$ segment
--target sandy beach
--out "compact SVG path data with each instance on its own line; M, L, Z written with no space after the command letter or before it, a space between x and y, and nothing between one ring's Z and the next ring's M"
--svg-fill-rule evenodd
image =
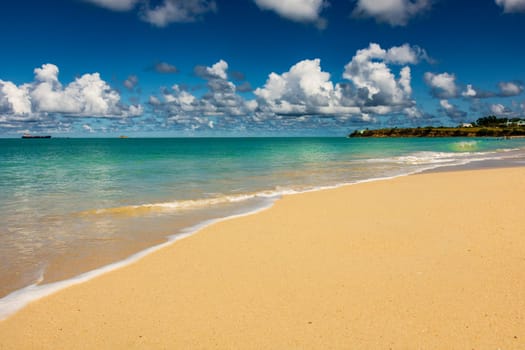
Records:
M147 348L195 349L525 349L525 167L423 174L283 197L271 208L256 214L220 222L130 265L37 301L0 323L0 349Z

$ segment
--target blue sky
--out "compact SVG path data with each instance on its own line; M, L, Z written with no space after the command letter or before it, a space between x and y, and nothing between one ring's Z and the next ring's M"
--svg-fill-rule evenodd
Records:
M522 38L525 25L525 0L489 0L467 1L437 0L162 0L30 0L3 2L0 14L1 44L0 67L0 137L12 137L26 132L51 134L57 136L110 136L123 134L141 136L254 136L277 135L343 135L356 128L394 126L454 125L491 114L503 117L525 117L525 46Z

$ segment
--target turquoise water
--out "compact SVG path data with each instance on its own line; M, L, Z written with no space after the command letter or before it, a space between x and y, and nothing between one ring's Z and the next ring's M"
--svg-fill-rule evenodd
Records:
M0 297L36 282L46 283L69 278L89 270L121 260L134 253L165 241L170 236L208 220L246 212L267 205L283 194L379 178L403 175L442 166L463 164L480 160L505 158L519 162L524 160L525 140L467 139L368 139L317 138L131 139L56 139L40 140L0 139Z

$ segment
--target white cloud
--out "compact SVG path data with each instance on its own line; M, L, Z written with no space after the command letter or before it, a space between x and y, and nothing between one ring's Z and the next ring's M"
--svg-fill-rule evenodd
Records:
M400 46L394 47L387 50L383 57L378 58L384 58L387 63L401 64L416 64L423 59L424 60L429 60L428 56L426 51L417 46L411 46L406 43Z
M285 73L281 76L274 73L270 75L265 88L256 90L256 95L266 97L266 100L280 98L287 93L293 92L294 93L298 92L305 96L323 96L327 97L334 89L332 82L330 80L330 74L321 70L320 63L320 59L304 60L299 62L290 68L289 72Z
M465 91L462 92L462 96L465 97L475 97L477 96L477 92L473 87L471 84L468 84Z
M525 108L525 102L520 103L516 101L512 101L510 105L505 105L501 103L485 104L481 105L479 109L484 115L491 114L496 116L512 118L523 118L523 112L525 111L524 106Z
M255 90L254 93L258 98L259 103L264 110L271 113L287 115L309 115L316 114L320 115L335 114L357 114L361 112L358 106L347 106L343 104L343 91L339 85L334 85L330 80L330 74L321 70L320 63L320 59L314 59L312 60L303 60L291 67L289 71L282 74L271 73L268 78L264 86Z
M150 96L148 100L148 103L152 105L157 106L161 104L161 101L155 96Z
M6 81L0 80L0 115L12 114L18 116L31 115L31 102L29 94L29 86L25 84L19 87L10 81Z
M448 100L444 99L442 99L441 101L440 99L441 112L445 115L447 116L454 121L459 122L464 121L467 116L466 112L459 109L458 106L451 104Z
M194 95L191 91L176 85L169 89L163 89L159 97L149 96L149 105L153 110L153 114L164 119L168 125L185 129L196 128L214 128L218 129L236 126L261 128L284 127L313 127L317 125L344 125L349 122L377 121L379 116L409 118L419 118L424 116L412 99L411 74L410 64L415 64L427 58L424 50L406 44L401 46L385 49L376 44L372 44L367 48L358 51L345 68L342 81L336 84L329 73L322 70L320 59L306 59L298 62L282 73L270 72L264 85L254 90L255 99L247 99L240 95L234 83L228 80L228 62L221 60L210 66L195 66L194 73L206 80L207 92Z
M174 85L172 88L173 91L170 93L166 93L164 96L165 101L171 104L178 106L183 111L189 112L195 110L194 104L197 100L196 97L186 91L181 89L178 85Z
M500 95L503 96L515 96L521 94L524 88L523 85L519 84L515 82L501 82L498 84L500 91Z
M500 104L492 104L490 107L490 112L498 116L501 115L507 114L508 112L508 110L504 105Z
M414 102L411 98L412 91L411 84L411 70L408 65L401 68L398 77L394 74L388 64L399 64L418 63L423 57L424 50L412 47L407 44L386 50L373 43L367 48L359 51L345 67L343 76L348 82L333 84L329 73L322 71L319 59L301 61L291 67L289 71L281 74L271 73L264 86L255 90L254 94L258 97L259 109L264 112L280 115L357 116L365 117L371 115L404 114L414 118L422 114L414 106Z
M228 63L222 59L217 62L211 66L205 66L199 65L194 67L194 71L195 75L207 80L220 79L224 80L228 78L227 77Z
M148 6L144 11L143 16L143 20L159 27L164 27L171 23L178 22L190 22L194 21L201 16L207 13L216 11L216 4L214 1L202 0L164 0L161 4L152 8Z
M357 0L357 4L353 14L358 17L370 17L375 19L379 22L385 22L393 26L405 26L411 18L430 8L432 3L431 0Z
M138 77L135 75L130 75L123 83L123 84L127 89L132 90L137 86L138 82Z
M207 67L206 69L208 73L211 77L223 79L227 79L227 74L226 72L228 68L228 63L222 59L210 67Z
M505 13L520 12L525 12L525 0L495 0L496 4L503 7Z
M442 98L452 98L457 96L458 92L458 88L456 84L456 75L447 73L435 74L430 72L426 72L424 76L425 81L427 85L431 87L434 96Z
M45 64L40 68L36 68L34 69L35 79L42 82L57 83L58 83L58 75L59 71L57 66L52 64Z
M175 22L190 22L194 21L203 15L209 12L215 12L217 7L215 1L211 0L163 0L157 5L153 7L150 6L150 1L146 0L84 0L104 8L116 11L128 11L133 9L141 3L140 10L141 19L158 27L163 27Z
M255 100L247 100L246 102L245 100L245 105L246 109L250 112L254 112L257 109L258 105L257 101Z
M142 114L142 107L138 105L131 105L127 106L120 103L120 96L118 92L110 87L105 81L101 79L99 73L85 74L77 78L64 88L58 79L59 68L52 64L45 64L40 68L34 69L35 79L32 83L17 86L11 82L0 81L0 111L12 119L22 116L37 118L49 114L56 114L87 117L121 117L136 116Z
M190 119L202 116L224 116L228 117L235 116L246 115L253 112L257 107L257 102L252 100L247 102L244 98L237 94L236 87L232 82L227 80L227 76L228 62L221 60L209 67L201 66L196 66L196 73L207 80L207 85L208 91L200 97L195 96L178 85L174 85L169 91L165 89L162 93L164 102L153 96L150 97L150 104L156 108L156 112L162 114L167 115L171 122L182 123L189 123Z
M318 21L320 18L320 14L325 5L325 0L255 0L255 2L259 8L266 10L270 10L274 11L281 16L288 19L301 22L306 21Z
M407 107L402 110L402 114L403 114L411 119L420 118L423 116L423 112L418 108L415 106L409 106L411 107Z
M343 77L351 81L361 92L366 93L369 105L401 105L409 103L412 90L410 84L411 74L410 67L406 66L401 69L400 78L397 80L387 63L413 63L418 62L416 54L406 54L411 51L408 46L396 47L386 50L382 49L378 44L371 43L368 48L357 51L356 55L352 59L345 67Z
M399 84L402 90L409 96L410 96L412 92L411 83L411 72L410 67L403 67L400 72L400 75Z
M487 91L476 88L471 84L467 84L466 89L460 94L464 97L482 99L496 97L509 97L516 96L522 93L524 89L522 83L510 81L512 82L502 82L498 83L499 91L496 92L492 91Z
M441 107L442 107L447 110L450 110L454 108L453 105L452 105L447 101L449 100L444 99L439 101L441 102L440 103Z
M135 5L140 1L138 0L84 0L86 1L102 7L117 11L126 11L130 10L135 7Z
M153 68L156 72L160 73L169 74L173 73L177 73L178 71L177 67L171 64L164 62L159 62L155 64Z
M82 127L82 129L90 133L93 133L94 131L94 129L88 124L83 124Z

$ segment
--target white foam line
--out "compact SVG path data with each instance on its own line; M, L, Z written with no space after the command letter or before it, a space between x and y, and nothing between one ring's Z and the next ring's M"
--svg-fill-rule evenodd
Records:
M171 245L177 241L183 239L196 233L206 227L219 222L250 215L255 214L270 208L279 196L269 197L266 203L256 209L242 213L220 218L208 220L183 230L179 233L168 236L168 241L146 249L136 253L123 260L89 271L65 280L39 285L42 278L36 283L13 292L0 299L0 321L4 320L24 307L29 303L50 295L68 287L83 283L103 274L113 271L133 263L152 253Z
M388 177L384 177L368 179L328 186L321 186L301 191L295 190L286 190L273 194L265 193L260 196L268 201L262 206L254 210L239 214L231 215L226 217L208 220L198 224L182 230L180 233L168 236L168 241L154 246L138 252L120 261L89 271L68 279L45 284L40 284L42 277L35 283L15 291L0 299L0 321L4 320L32 302L50 295L68 287L83 283L104 274L126 266L138 261L148 255L171 245L177 241L183 239L196 233L206 227L219 222L250 215L258 213L271 207L275 201L285 195L289 195L333 189L345 186L361 183L385 180L391 179L402 176L410 175L411 173Z
M458 163L450 164L434 164L407 172L395 175L366 179L326 186L320 186L309 189L301 190L291 190L291 189L280 191L264 192L254 197L267 199L267 202L259 208L243 213L215 219L208 220L183 230L179 233L169 236L167 242L151 247L134 254L123 260L92 270L69 279L41 285L38 282L13 292L0 299L0 321L5 319L11 315L18 311L31 302L50 295L58 291L71 286L86 282L98 276L131 264L154 252L171 245L175 242L194 234L202 229L215 223L258 213L269 208L283 195L289 195L319 191L338 188L363 183L388 180L396 178L420 173L442 167L453 166L459 166L467 164L471 162L495 159L501 159L501 157L486 157L488 158L461 159Z

